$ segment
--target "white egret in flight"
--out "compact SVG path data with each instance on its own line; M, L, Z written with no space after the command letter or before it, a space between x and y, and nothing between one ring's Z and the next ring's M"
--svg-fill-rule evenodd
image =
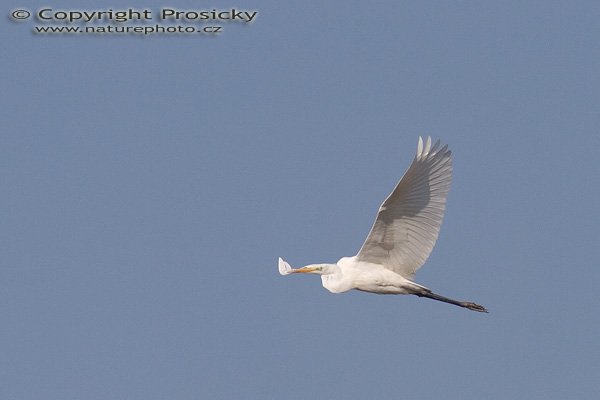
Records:
M487 312L486 308L473 302L457 301L434 293L429 289L414 282L413 278L416 272L428 258L436 242L445 211L446 200L452 177L452 162L451 153L447 145L441 146L439 140L432 146L430 136L424 145L421 137L419 137L417 153L411 165L393 191L380 206L375 222L365 242L355 257L344 257L335 264L312 264L294 270L284 259L279 258L279 272L283 275L295 273L308 273L321 275L323 286L332 293L346 292L353 289L380 294L410 294L437 300L480 312Z

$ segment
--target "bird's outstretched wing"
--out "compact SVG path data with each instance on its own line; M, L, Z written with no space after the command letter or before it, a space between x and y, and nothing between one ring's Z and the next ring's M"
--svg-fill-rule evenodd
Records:
M411 165L392 192L385 200L379 209L375 222L365 242L356 257L360 261L382 264L385 268L390 269L408 279L412 279L416 271L422 266L429 256L438 237L444 214L446 201L452 178L452 163L451 152L446 145L441 146L439 140L431 147L431 137L428 137L426 143L419 137L417 153Z

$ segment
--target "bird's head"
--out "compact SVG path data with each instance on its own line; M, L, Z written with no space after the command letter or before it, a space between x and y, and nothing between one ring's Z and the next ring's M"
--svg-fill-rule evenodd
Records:
M279 271L282 275L286 275L294 273L298 273L315 274L322 275L331 274L335 272L336 264L314 264L295 269L293 268L286 262L280 258L279 261Z

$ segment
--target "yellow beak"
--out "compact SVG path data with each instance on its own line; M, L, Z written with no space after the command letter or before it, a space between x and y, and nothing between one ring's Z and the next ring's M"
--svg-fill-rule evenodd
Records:
M292 270L291 272L294 273L310 273L314 272L317 268L318 267L306 266L308 267L304 267Z

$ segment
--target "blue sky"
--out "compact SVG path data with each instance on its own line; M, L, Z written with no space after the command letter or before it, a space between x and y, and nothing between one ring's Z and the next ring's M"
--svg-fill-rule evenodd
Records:
M376 398L525 399L593 398L600 389L599 249L600 7L597 2L330 2L324 5L245 0L234 2L133 2L123 6L156 10L166 6L187 10L235 7L259 12L252 24L226 23L218 38L198 35L32 35L33 21L4 20L0 25L3 38L0 155L1 186L0 347L0 397L18 399ZM356 253L369 230L378 207L411 162L419 135L430 135L448 143L454 154L454 178L440 237L428 262L415 278L441 295L483 303L491 312L485 315L417 297L327 293L316 276L281 277L276 270L278 255L295 265L333 261ZM117 6L100 1L11 2L2 8L7 17L13 9L99 10Z

